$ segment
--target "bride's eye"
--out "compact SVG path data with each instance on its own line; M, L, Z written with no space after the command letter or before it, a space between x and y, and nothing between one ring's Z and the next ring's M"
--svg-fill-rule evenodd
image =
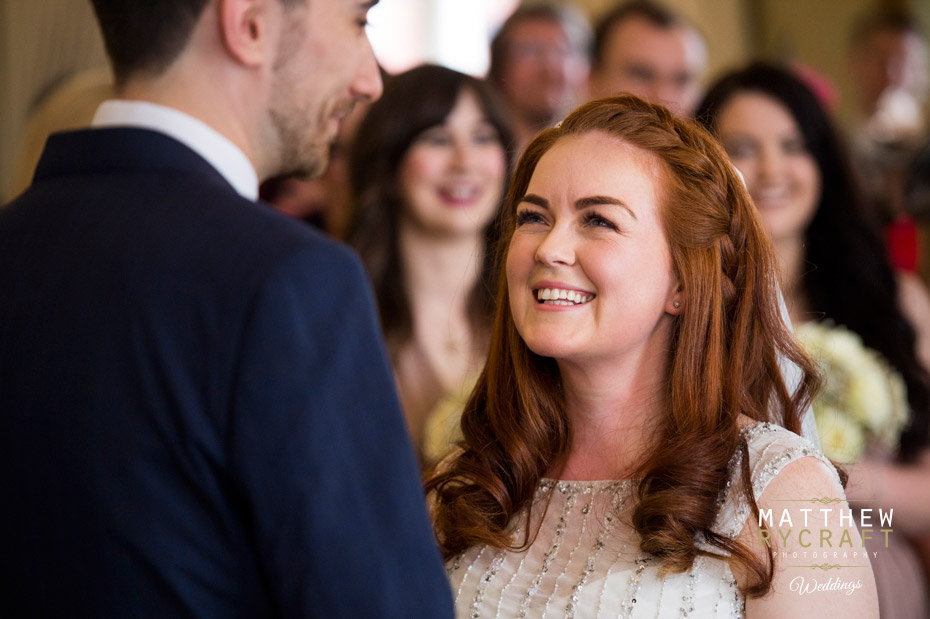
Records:
M541 223L545 223L544 218L536 211L529 209L520 209L516 215L516 224L518 227L526 224Z
M591 211L584 215L584 220L585 225L593 227L603 227L615 231L619 231L619 227L610 220L602 216L595 212Z

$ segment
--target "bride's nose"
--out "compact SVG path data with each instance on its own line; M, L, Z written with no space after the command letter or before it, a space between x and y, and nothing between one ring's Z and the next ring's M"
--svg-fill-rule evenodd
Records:
M542 239L535 253L535 258L538 263L550 266L569 266L575 264L575 248L573 234L566 226L557 226L551 228Z

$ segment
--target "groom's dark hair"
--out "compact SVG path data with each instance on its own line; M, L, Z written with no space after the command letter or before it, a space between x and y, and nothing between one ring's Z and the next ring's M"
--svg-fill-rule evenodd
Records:
M91 0L101 30L117 86L123 85L132 74L144 73L156 76L164 72L185 48L197 23L210 0ZM306 0L279 0L283 5L300 4Z
M101 29L106 49L117 84L123 84L130 75L141 72L157 75L167 69L185 47L209 0L91 0Z

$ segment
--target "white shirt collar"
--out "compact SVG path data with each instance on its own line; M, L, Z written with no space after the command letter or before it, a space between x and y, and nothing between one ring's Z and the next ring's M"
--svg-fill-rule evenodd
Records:
M103 102L97 110L92 122L94 127L133 127L147 129L163 133L189 147L211 164L230 184L242 196L254 202L258 196L258 180L256 171L244 153L230 140L198 119L173 108L149 102L113 99Z

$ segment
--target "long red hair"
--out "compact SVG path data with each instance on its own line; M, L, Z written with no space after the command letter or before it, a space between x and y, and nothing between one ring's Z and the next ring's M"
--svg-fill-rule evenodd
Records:
M748 549L711 531L717 512L717 498L726 485L730 460L740 446L738 417L741 413L760 421L773 421L797 433L818 381L811 361L797 345L779 313L774 252L746 190L723 150L706 131L632 95L594 101L578 108L557 127L542 132L529 144L518 165L506 201L504 245L514 232L516 208L541 157L562 137L600 131L655 155L665 173L659 205L671 256L686 302L672 326L666 404L653 445L638 470L637 504L632 517L643 551L660 558L667 571L687 571L701 551L694 545L697 533L730 556L730 561L752 576L744 593L758 596L770 589L773 561L762 562ZM463 438L455 457L427 472L426 486L431 501L436 532L443 552L447 559L478 543L511 548L515 514L529 507L540 479L564 461L572 432L559 388L559 372L555 360L532 353L520 338L509 311L507 279L501 275L488 362L464 410L461 423ZM778 364L779 355L795 363L803 370L800 386L790 394ZM744 467L741 488L754 507L748 468ZM534 534L528 531L520 547L530 545ZM503 269L505 246L501 245L498 264Z

